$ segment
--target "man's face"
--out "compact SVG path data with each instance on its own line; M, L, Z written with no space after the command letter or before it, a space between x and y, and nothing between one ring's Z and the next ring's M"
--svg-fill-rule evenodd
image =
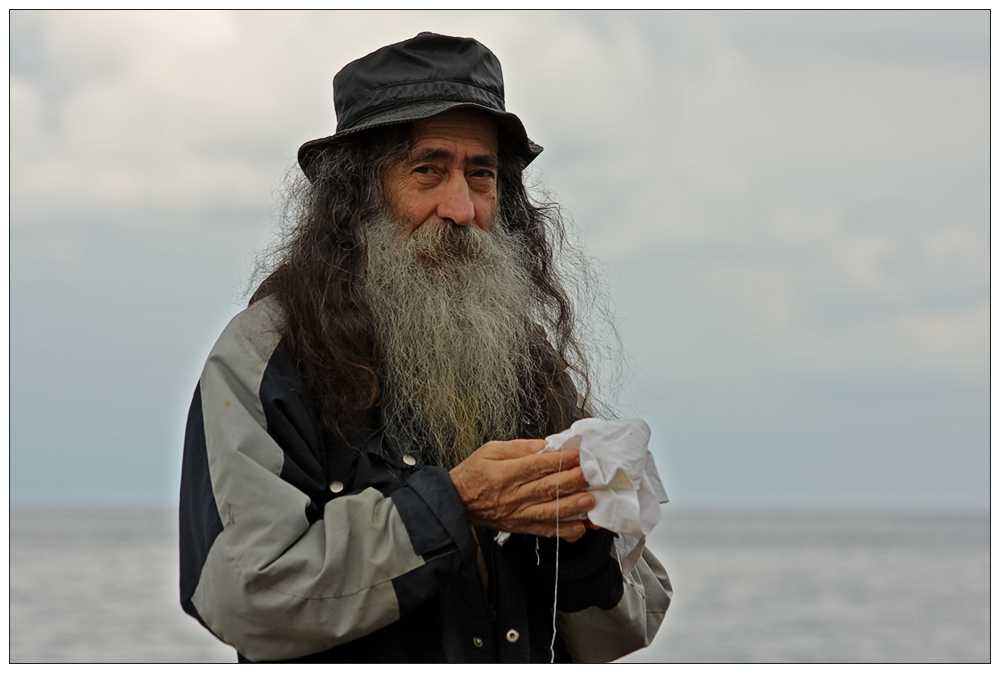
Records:
M414 122L412 126L413 142L409 155L389 170L386 179L387 197L394 216L408 228L407 235L422 227L436 227L449 222L460 226L473 225L485 231L490 230L497 207L498 139L495 122L486 115L469 109L459 109L425 120Z

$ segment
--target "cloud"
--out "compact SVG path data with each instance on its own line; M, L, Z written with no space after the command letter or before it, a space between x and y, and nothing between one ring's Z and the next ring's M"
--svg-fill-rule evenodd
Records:
M989 63L964 47L983 37L977 21L919 14L829 15L829 21L802 14L632 13L329 12L309 13L205 12L16 12L12 15L11 148L12 231L36 265L79 263L86 249L70 222L126 222L130 226L166 226L167 218L129 217L128 213L256 212L267 218L277 181L301 142L334 131L329 80L339 66L377 47L426 29L476 36L499 54L507 77L508 107L522 116L532 136L549 147L538 163L587 235L591 250L606 261L629 266L670 253L685 270L694 297L723 306L734 322L782 352L837 359L866 358L904 341L912 362L979 362L981 351L964 347L982 326L976 312L988 268L986 219L940 184L957 170L986 161L989 129ZM919 202L939 213L916 227L908 209ZM898 45L890 53L865 46L881 40ZM907 177L923 165L925 176Z
M92 214L107 209L148 208L193 209L267 207L277 175L293 160L298 145L311 138L332 133L335 126L329 82L339 66L375 46L370 28L380 17L363 14L234 13L230 12L60 12L25 16L38 22L32 47L41 52L42 67L12 74L11 123L16 132L12 146L14 209L18 219L53 217L83 210ZM392 32L392 21L375 32Z
M675 461L704 461L706 493L746 486L718 479L718 436L732 437L742 455L771 470L745 443L748 432L777 447L792 420L813 432L813 419L860 432L877 420L884 432L864 455L843 464L866 475L874 456L897 466L893 444L937 456L956 422L976 425L959 440L976 457L985 416L976 416L989 360L989 12L860 12L14 12L10 21L12 378L21 410L10 439L19 491L55 500L67 497L42 476L86 453L91 474L62 476L92 493L114 493L123 474L153 493L178 468L181 419L197 373L226 318L245 306L240 278L267 237L275 185L302 142L333 133L331 78L347 61L423 30L477 37L504 63L508 108L522 117L531 136L546 147L536 166L585 233L589 252L610 263L615 301L627 348L650 391L668 391L668 397L638 396ZM48 429L34 417L55 406L71 414ZM781 377L805 382L786 395L773 392ZM797 465L802 446L772 458ZM845 371L859 383L823 388ZM698 386L731 392L689 395ZM62 435L77 437L83 444L52 441ZM931 433L910 422L917 414Z
M901 353L910 360L942 370L956 369L978 378L989 374L990 327L990 306L987 300L969 308L937 311L933 312L920 310L908 312L872 327L873 334L865 336L883 346L887 358L894 359Z

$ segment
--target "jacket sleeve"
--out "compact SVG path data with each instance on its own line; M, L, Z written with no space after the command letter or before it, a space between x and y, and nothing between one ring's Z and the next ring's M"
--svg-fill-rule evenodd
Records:
M587 663L611 661L650 644L659 628L672 597L672 588L665 570L648 548L643 550L640 560L628 576L624 578L624 591L618 603L610 609L593 606L575 612L557 611L557 630L574 660Z
M334 647L385 626L437 592L463 568L475 562L476 546L461 503L446 470L428 467L413 473L406 485L386 497L373 488L327 501L320 512L303 485L302 469L289 464L288 452L268 433L268 423L281 424L283 437L311 431L292 414L265 408L260 392L265 372L279 342L273 302L263 299L236 317L220 337L204 369L188 421L181 491L181 590L183 607L219 637L252 661L295 658Z
M557 630L575 662L584 663L607 662L649 645L658 629L671 599L672 589L665 571L648 548L643 550L641 558L630 574L623 578L620 565L613 551L614 533L601 529L587 532L578 542L559 544L559 573L557 607ZM555 578L555 544L553 539L540 540L538 547L539 559L538 569L544 586L551 586Z
M619 562L611 556L612 534L608 531L588 531L579 542L561 544L556 622L557 630L574 661L580 663L608 662L650 645L662 622L672 597L672 588L666 571L648 548L643 549L640 560L629 574L623 579ZM556 357L550 345L545 355L561 383L563 401L580 399L575 387L566 370L559 371ZM554 552L552 541L541 541L543 572L555 579L551 559ZM570 403L568 417L571 422L581 419L585 411Z

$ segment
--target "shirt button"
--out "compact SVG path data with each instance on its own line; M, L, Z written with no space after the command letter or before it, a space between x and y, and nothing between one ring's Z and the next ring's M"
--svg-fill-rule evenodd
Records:
M344 488L343 483L339 481L335 481L330 484L329 488L332 493L340 493Z
M408 455L404 455L402 459L404 464L411 467L416 465L416 459L412 456Z
M519 632L511 628L506 635L507 640L511 643L513 643L517 641L519 637Z
M475 647L480 648L483 646L483 641L482 639L478 637L474 637L473 639L473 643Z

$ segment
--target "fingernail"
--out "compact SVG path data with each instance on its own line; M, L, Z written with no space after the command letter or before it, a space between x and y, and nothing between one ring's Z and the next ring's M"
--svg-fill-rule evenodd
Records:
M545 447L547 443L543 440L534 440L530 446L530 452L535 453L541 452Z
M582 495L578 500L578 507L590 509L594 504L594 500L592 496L586 495Z

